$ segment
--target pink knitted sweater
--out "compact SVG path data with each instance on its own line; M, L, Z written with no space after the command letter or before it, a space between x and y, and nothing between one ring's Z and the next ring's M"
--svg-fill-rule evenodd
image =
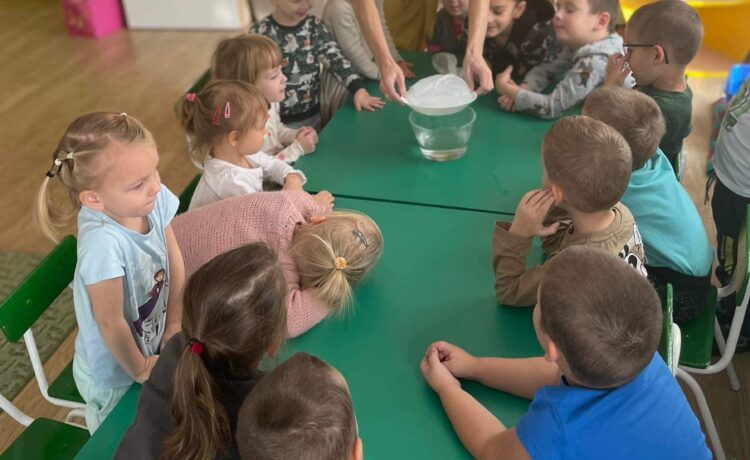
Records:
M325 208L314 201L308 193L296 191L254 193L223 200L190 211L175 218L171 223L185 263L186 278L215 256L252 242L265 242L275 250L288 285L288 336L295 337L305 332L324 319L330 310L317 299L314 290L301 290L299 276L290 254L293 233L296 225L325 212Z

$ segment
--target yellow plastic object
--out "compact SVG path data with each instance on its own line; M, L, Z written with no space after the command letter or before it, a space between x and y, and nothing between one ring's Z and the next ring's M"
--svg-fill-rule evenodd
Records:
M750 50L750 5L750 0L699 0L686 2L697 10L704 24L704 38L703 45L721 53L737 62L741 62ZM621 3L624 16L629 20L635 10L642 5L652 2L648 0L623 0Z

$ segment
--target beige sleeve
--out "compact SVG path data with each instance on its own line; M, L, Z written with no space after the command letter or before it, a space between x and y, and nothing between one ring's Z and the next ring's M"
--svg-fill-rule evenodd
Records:
M546 269L545 265L540 265L529 270L526 269L526 260L531 250L532 238L525 238L509 233L510 222L498 221L495 226L493 241L493 265L495 273L495 286L498 303L509 306L532 306L536 304L537 290L541 279Z

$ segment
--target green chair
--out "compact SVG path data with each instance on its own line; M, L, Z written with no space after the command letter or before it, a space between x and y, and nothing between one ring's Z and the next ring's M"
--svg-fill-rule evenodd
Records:
M53 420L43 418L33 419L21 411L0 393L0 408L18 422L26 427L22 433L0 456L0 460L63 460L72 459L89 439L88 431L79 427Z
M31 328L36 321L73 280L77 258L76 247L76 239L72 236L68 236L63 239L9 296L0 306L0 327L8 342L15 343L23 337L41 393L51 404L72 409L66 418L68 422L74 417L83 417L85 404L76 387L72 373L72 362L67 366L53 383L49 386Z
M667 284L667 288L661 300L663 308L663 326L662 335L658 349L660 354L667 364L674 376L678 366L681 347L681 334L679 326L673 322L673 288L671 284Z
M704 395L698 383L689 373L702 374L711 374L718 373L726 369L732 391L739 391L740 383L732 363L738 339L744 320L750 298L750 290L747 286L750 282L750 239L747 231L750 226L750 207L748 205L744 236L737 241L745 241L745 248L741 255L744 263L744 270L739 270L742 265L738 266L729 285L717 290L713 287L706 309L701 316L683 326L683 350L680 360L680 367L677 376L686 382L695 396L717 460L722 460L726 458ZM737 305L735 307L728 335L725 340L715 314L717 302L736 293ZM717 362L711 363L712 340L715 340L721 355Z
M179 206L176 214L180 214L188 210L191 200L201 176L201 174L197 174L179 195Z

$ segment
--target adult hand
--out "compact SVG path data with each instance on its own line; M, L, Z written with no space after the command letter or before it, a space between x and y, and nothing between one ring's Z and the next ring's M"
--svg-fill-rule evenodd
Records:
M447 342L440 341L432 344L431 347L437 350L440 361L451 373L455 378L465 378L475 380L479 359L459 347Z
M554 197L550 190L544 189L536 189L528 192L523 196L518 206L512 224L508 232L528 238L536 236L542 237L554 234L558 229L560 223L556 222L549 226L543 226L543 220L554 203Z
M355 110L359 111L363 109L371 112L379 109L384 106L385 102L379 97L370 96L368 92L364 88L360 88L355 94L354 99Z
M461 388L460 383L451 373L444 364L440 361L438 349L433 346L430 346L420 364L420 369L425 379L430 386L436 393L440 393L446 389L453 387Z
M390 100L398 102L402 104L401 98L406 96L406 90L405 77L402 68L391 59L387 59L380 67L381 80L380 81L380 88L383 93Z
M475 90L480 95L488 92L493 89L492 73L481 53L471 52L467 51L463 62L463 66L465 78L470 90ZM479 80L479 87L475 88L476 81Z
M413 78L417 77L416 76L412 69L414 65L413 63L405 61L401 60L403 61L398 61L397 64L402 71L404 75L407 79Z
M605 83L606 86L623 86L627 77L631 72L631 71L624 55L616 53L611 56L610 57L606 68L607 76Z

